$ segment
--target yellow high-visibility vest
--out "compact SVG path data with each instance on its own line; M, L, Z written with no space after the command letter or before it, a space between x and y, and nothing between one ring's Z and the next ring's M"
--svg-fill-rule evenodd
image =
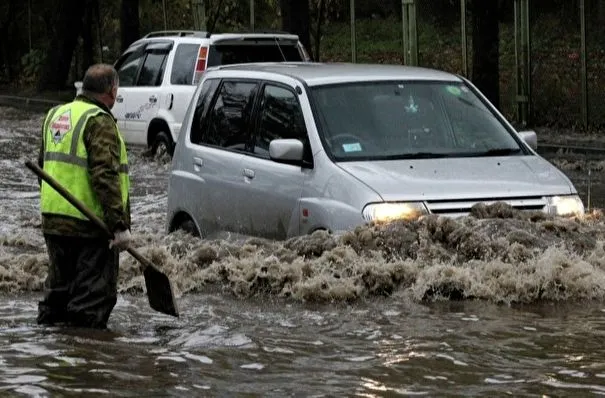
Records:
M58 106L50 110L44 122L44 160L43 169L55 179L73 195L102 219L103 215L102 207L92 187L90 175L88 171L88 155L84 142L83 132L88 121L91 117L107 112L97 106L80 100L76 100L70 103ZM85 216L45 182L41 183L41 192L40 207L42 213L70 216L87 221ZM116 125L120 146L120 187L123 205L125 210L128 204L130 184L128 173L128 162L126 148L123 138Z

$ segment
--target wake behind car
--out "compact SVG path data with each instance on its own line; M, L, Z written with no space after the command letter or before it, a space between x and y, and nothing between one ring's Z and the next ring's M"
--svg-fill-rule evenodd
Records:
M128 48L115 63L120 78L118 94L112 111L127 144L143 145L148 147L154 155L157 151L171 154L180 131L183 118L188 105L200 79L206 69L213 66L239 63L277 61L309 61L307 52L299 41L298 36L285 33L220 33L214 34L198 31L161 31L150 33L132 44Z
M173 159L169 183L167 221L168 232L181 228L203 237L219 231L277 239L283 239L320 230L343 231L371 221L380 222L436 214L453 217L467 215L474 204L504 202L517 209L539 211L560 216L584 214L584 206L570 180L559 170L536 153L537 137L533 131L517 132L475 86L465 78L437 70L391 65L292 63L267 63L217 67L204 75L187 112Z

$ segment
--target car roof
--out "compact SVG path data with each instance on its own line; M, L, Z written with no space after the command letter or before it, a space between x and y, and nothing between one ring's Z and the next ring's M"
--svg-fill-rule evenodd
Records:
M246 71L249 78L253 73L263 74L270 73L288 76L304 82L310 86L349 82L407 80L436 81L462 82L461 78L455 74L433 69L399 65L377 64L329 63L303 62L272 62L270 63L255 63L224 65L211 68L207 72L218 71Z

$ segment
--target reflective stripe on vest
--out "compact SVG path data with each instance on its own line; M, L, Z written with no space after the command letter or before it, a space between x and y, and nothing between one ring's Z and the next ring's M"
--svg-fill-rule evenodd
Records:
M98 106L77 100L71 103L56 107L50 110L44 122L44 170L57 180L61 185L66 186L73 195L87 206L97 215L102 218L103 214L102 207L93 189L88 170L88 155L84 143L83 132L88 121L92 117L106 112ZM87 218L57 193L53 188L42 182L41 193L41 213L64 215L82 219ZM118 130L118 136L120 147L120 163L119 172L122 201L125 210L128 203L128 194L130 186L126 147Z

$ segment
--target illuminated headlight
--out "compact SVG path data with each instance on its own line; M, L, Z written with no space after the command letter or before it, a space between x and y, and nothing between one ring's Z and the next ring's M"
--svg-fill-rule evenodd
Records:
M550 214L558 216L580 216L584 215L585 211L584 206L579 196L575 195L571 195L567 196L558 196L548 197L547 212Z
M400 203L376 203L367 205L363 210L363 217L366 221L385 222L397 220L411 220L416 219L422 215L428 214L428 210L422 202L404 202Z

